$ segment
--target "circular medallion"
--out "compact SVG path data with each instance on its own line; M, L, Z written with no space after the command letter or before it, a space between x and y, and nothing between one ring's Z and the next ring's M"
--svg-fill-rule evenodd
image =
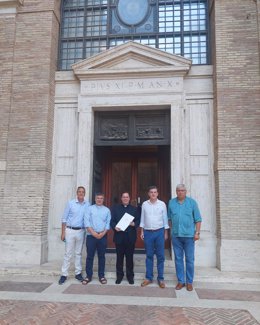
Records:
M118 25L117 25L114 27L114 31L118 33L121 29L122 28Z
M119 0L118 3L117 9L118 15L121 21L127 25L136 25L140 23L145 17L147 14L149 7L149 5L148 0Z
M151 24L145 24L145 30L149 31L149 30L153 29L152 28Z

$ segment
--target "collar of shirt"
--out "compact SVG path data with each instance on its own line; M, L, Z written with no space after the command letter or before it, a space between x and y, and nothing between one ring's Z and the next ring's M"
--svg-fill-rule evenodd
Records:
M85 198L82 202L79 201L77 197L76 196L76 200L75 198L76 203L85 204L86 202Z
M175 198L178 200L176 200L178 204L182 205L183 204L184 204L186 200L186 196L184 200L180 202L178 198Z
M153 202L149 199L147 202L152 205L158 203L159 202L157 198L156 201Z

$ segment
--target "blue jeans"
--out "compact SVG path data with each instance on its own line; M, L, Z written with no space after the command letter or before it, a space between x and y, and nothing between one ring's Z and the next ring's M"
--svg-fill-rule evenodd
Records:
M157 259L157 269L158 275L157 280L159 281L164 280L164 262L165 258L164 253L164 241L165 243L164 234L164 228L160 228L162 229L155 231L144 230L144 241L146 253L146 279L150 280L151 282L153 279L153 270L154 254L156 255Z
M92 279L93 271L93 266L94 258L96 250L97 250L98 258L98 275L99 279L103 278L105 273L105 255L107 244L107 237L106 235L101 238L102 239L97 239L91 235L87 235L86 244L87 255L86 262L86 274L89 279Z
M194 273L194 255L195 245L194 238L192 237L172 237L172 243L175 257L175 261L176 275L179 283L185 284L183 283L191 284L193 283ZM184 253L185 255L186 278L185 282L184 269Z

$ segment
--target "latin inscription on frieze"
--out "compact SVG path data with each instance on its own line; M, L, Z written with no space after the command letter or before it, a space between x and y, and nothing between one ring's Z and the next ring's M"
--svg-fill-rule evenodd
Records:
M92 95L95 93L103 94L114 93L127 93L132 91L139 92L146 92L153 93L156 91L160 92L165 91L178 92L182 90L182 78L178 77L172 78L164 78L142 79L137 79L115 80L109 80L81 81L81 94L87 94Z

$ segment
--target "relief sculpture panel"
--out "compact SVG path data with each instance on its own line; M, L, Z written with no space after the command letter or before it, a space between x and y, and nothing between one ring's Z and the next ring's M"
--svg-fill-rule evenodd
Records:
M100 139L105 141L110 140L127 140L128 138L128 122L127 118L110 118L112 119L105 118L101 118L100 121L100 130L99 128Z
M137 125L136 130L136 138L139 139L162 139L164 138L163 133L163 128L161 127L142 126L140 126L139 128Z
M95 130L95 145L120 145L124 142L124 145L132 145L163 144L169 144L170 135L169 132L169 111L160 111L160 112L149 114L141 112L120 112L120 115L115 112L105 113L97 112L95 116L95 121L96 125Z

